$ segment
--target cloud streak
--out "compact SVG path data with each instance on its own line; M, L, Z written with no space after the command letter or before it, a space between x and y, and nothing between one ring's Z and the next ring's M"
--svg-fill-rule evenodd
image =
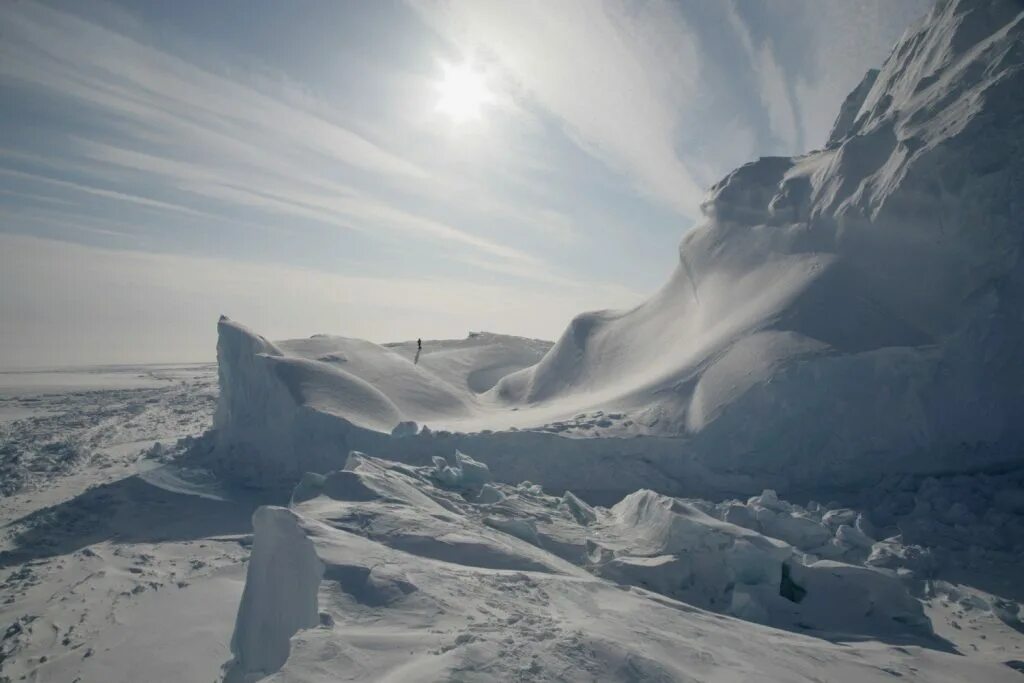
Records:
M141 186L137 192L118 191L7 168L1 172L47 185L199 217L243 207L381 236L390 234L448 245L451 257L521 277L549 280L553 277L540 258L435 217L402 209L401 196L435 191L440 182L413 161L383 148L318 112L288 100L286 92L272 96L251 86L236 82L78 17L27 1L3 15L4 42L0 46L0 77L26 90L70 99L110 129L89 138L71 135L61 143L65 164L57 171L80 171L86 161L94 164L89 169L127 185ZM205 212L184 206L198 196L209 201ZM178 195L179 201L144 196L144 191L165 195L170 190ZM386 188L384 195L366 188Z
M911 0L897 8L885 0L795 0L789 3L712 2L653 0L593 2L582 0L503 2L499 0L408 0L436 30L466 54L483 55L497 63L534 103L557 119L581 147L624 175L636 188L686 216L694 216L705 187L736 165L760 154L794 154L822 144L838 104L867 68L880 61L891 43L913 15L922 13L929 0Z

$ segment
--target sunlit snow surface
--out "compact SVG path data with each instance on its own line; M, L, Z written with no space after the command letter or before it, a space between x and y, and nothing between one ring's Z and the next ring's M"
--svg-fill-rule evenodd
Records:
M696 681L700 680L855 681L903 679L928 681L1019 680L1019 673L999 662L1014 659L1020 651L1020 635L991 614L992 599L939 582L915 582L883 570L808 557L787 543L720 519L726 516L759 528L782 529L800 545L819 544L834 534L853 538L854 511L795 508L767 493L748 502L717 506L639 491L610 509L594 508L569 495L552 498L530 483L515 486L487 483L487 471L463 455L419 469L353 454L343 472L307 476L296 489L291 507L263 507L256 513L253 553L232 646L236 656L227 680L319 681L518 680L567 681ZM708 610L739 614L749 620L784 625L790 633L722 617ZM937 614L938 630L957 633L956 639L934 635L923 606ZM947 628L955 613L969 622L970 635ZM853 556L864 547L835 543ZM910 596L913 588L928 590L923 601ZM947 654L959 646L969 657Z
M0 680L111 682L215 680L228 653L231 624L242 588L253 504L238 496L230 502L213 500L210 482L173 475L177 468L166 460L178 439L207 429L217 396L215 366L176 365L103 368L0 373L0 525Z

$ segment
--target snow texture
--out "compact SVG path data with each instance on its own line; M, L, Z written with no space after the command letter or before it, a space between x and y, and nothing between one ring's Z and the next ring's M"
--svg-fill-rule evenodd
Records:
M611 508L590 508L584 525L561 499L539 493L533 485L496 485L502 495L497 503L472 502L465 489L438 482L436 466L416 468L352 453L345 470L303 480L290 508L264 507L256 512L254 548L233 642L255 637L260 647L235 647L227 681L412 680L693 680L726 679L866 681L902 676L908 680L1017 680L1011 668L949 655L901 576L894 571L807 556L781 540L725 522L696 508L708 504L639 491ZM750 508L791 515L796 508L768 492L747 504ZM839 645L716 616L705 609L846 643ZM858 640L886 640L890 647Z

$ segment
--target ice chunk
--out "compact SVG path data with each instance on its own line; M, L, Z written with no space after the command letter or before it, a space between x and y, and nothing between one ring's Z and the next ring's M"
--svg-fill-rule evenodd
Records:
M462 484L470 487L480 486L492 480L492 475L487 465L474 459L468 455L456 450L455 455L457 467L461 472Z
M416 435L419 428L417 422L411 420L407 420L398 423L391 431L391 436L397 438L402 438Z
M842 542L854 547L870 550L874 544L874 540L868 537L864 532L857 528L846 525L842 525L837 529L836 538Z
M505 499L505 495L496 487L489 483L482 485L482 487L475 501L479 504L492 504L497 503Z
M564 508L575 518L578 523L585 525L592 523L598 519L593 508L581 500L570 491L565 491L561 501L560 506Z
M780 539L796 547L803 549L810 549L820 546L833 536L829 529L811 518L798 514L794 514L787 512L774 512L765 508L755 508L755 514L763 532L769 536Z
M688 563L676 555L659 555L651 557L623 556L611 559L603 563L598 570L600 575L622 584L641 587L669 596L678 595L681 587L687 585L692 579Z
M254 541L244 590L231 643L236 666L241 672L266 674L278 671L288 658L290 650L290 639L299 629L316 627L320 622L318 607L318 591L324 567L294 513L284 508L265 506L258 509L253 517Z
M823 523L833 528L837 528L842 525L850 525L854 524L858 516L857 512L847 507L828 511L822 518Z
M754 529L758 528L756 517L749 506L738 504L730 504L726 510L723 516L724 521L739 526L750 529Z
M457 450L454 455L455 464L451 464L440 456L433 456L434 468L432 474L438 481L450 487L457 488L479 488L493 479L488 466Z
M806 591L805 597L800 601L802 622L813 628L824 631L843 631L852 627L865 631L897 633L908 631L924 635L932 634L931 623L925 615L921 603L910 595L895 575L866 567L859 567L828 560L821 560L806 566L794 563L789 565L792 581Z
M483 519L484 524L537 546L541 545L535 525L529 519L488 516Z
M780 511L784 511L788 510L788 506L785 502L780 501L775 490L770 489L766 489L758 496L754 496L748 500L748 507L760 506L771 510Z

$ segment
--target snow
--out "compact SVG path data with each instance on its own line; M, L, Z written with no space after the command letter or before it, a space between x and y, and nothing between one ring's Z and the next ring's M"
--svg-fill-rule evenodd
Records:
M326 568L316 556L312 543L300 530L287 509L262 506L253 516L254 540L246 582L231 643L231 651L235 658L245 663L246 671L271 673L280 669L287 660L290 652L289 638L300 629L311 628L319 623L317 608L317 588Z
M455 451L453 464L440 457L435 457L433 475L437 480L450 487L479 488L491 481L492 477L488 467L484 464L461 452Z
M209 426L216 400L215 368L210 364L53 370L31 373L47 379L26 387L23 372L5 380L4 404L23 409L28 415L0 426L0 461L5 492L0 498L0 680L33 680L63 683L215 680L228 657L233 618L244 586L246 546L254 503L201 470L174 461L178 440L196 436Z
M1002 665L946 654L947 644L932 634L921 604L894 573L827 560L805 562L785 543L713 518L690 503L642 490L610 509L591 508L596 524L581 525L561 501L525 486L496 485L504 495L499 503L478 503L437 481L433 466L415 468L354 453L346 471L326 475L361 481L361 487L321 488L319 495L304 495L289 508L265 507L255 513L256 536L247 589L239 611L236 634L266 633L263 651L237 650L227 680L305 681L332 680L692 680L756 678L760 680L886 680L897 675L913 680L1016 680L1017 673ZM829 638L817 640L720 616L701 608L710 609ZM799 603L782 596L784 571L798 587Z
M1024 559L1024 365L1020 357L1024 279L1020 192L1024 174L1024 10L1015 0L943 0L844 101L825 149L794 158L766 157L741 166L709 189L702 222L682 239L677 266L662 289L634 310L586 312L575 318L555 343L479 331L460 339L383 344L329 335L273 342L227 317L219 320L216 379L211 366L123 366L0 373L0 681L321 681L520 680L1011 681L1024 671L1021 564Z

